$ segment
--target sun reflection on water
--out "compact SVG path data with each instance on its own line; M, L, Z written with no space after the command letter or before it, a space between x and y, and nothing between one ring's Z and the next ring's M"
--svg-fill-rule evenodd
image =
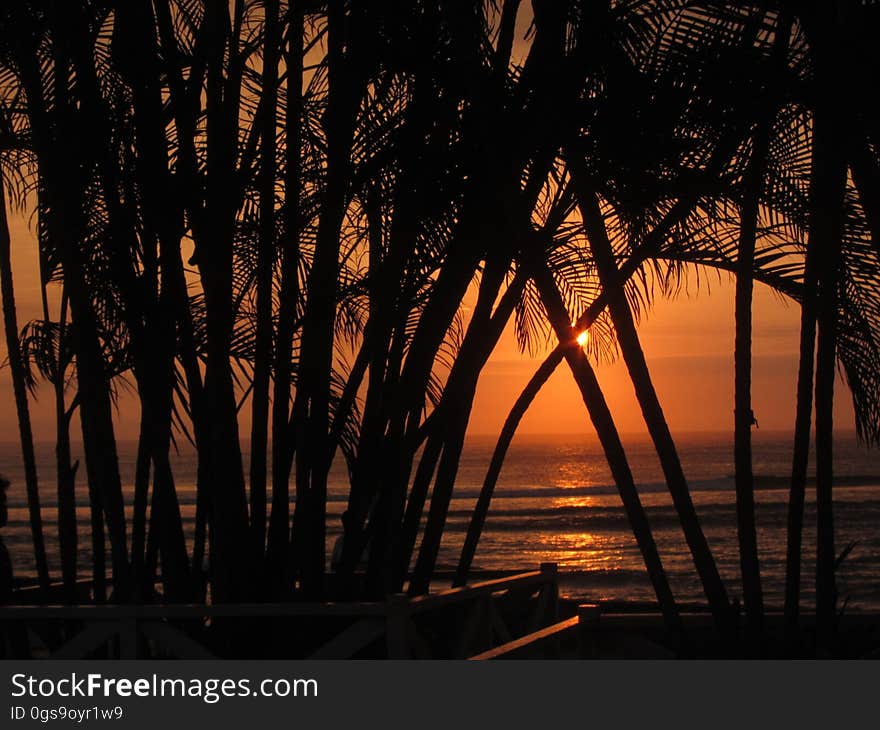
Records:
M582 508L586 509L600 506L599 500L595 497L587 496L575 496L571 497L556 497L552 499L552 508L565 508L569 509L576 508Z
M620 568L625 562L625 555L621 545L613 536L587 532L577 533L565 532L567 533L544 534L539 537L541 548L538 553L542 561L555 562L568 570L590 570L607 571Z

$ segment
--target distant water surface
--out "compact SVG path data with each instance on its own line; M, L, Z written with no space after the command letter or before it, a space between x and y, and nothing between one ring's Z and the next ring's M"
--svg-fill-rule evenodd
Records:
M484 570L533 569L543 561L557 562L563 572L562 594L592 600L650 601L653 597L640 556L601 451L594 438L571 436L520 436L514 442L505 463L473 567ZM839 594L849 610L880 610L880 452L859 447L853 435L838 436L835 454L835 519L837 551L856 543L838 572ZM704 531L732 595L740 593L731 435L727 434L679 434L676 441ZM754 455L758 532L765 599L770 607L782 604L791 442L790 435L754 431ZM653 449L645 436L624 437L630 463L675 594L682 603L701 603L703 596ZM469 437L461 462L438 567L451 570L455 567L467 525L495 444L495 437ZM19 576L34 575L23 476L16 444L0 444L0 472L12 479L10 525L3 533ZM38 455L46 534L52 568L58 573L53 445L40 444ZM188 451L174 457L174 471L184 516L190 533L194 512L195 459ZM815 494L811 480L807 495L804 540L804 602L811 602L815 556ZM331 541L338 534L347 491L344 466L336 463L331 474L328 531ZM80 525L80 566L86 576L90 562L84 467L79 473L77 502ZM134 444L120 444L121 466L130 508L135 451Z

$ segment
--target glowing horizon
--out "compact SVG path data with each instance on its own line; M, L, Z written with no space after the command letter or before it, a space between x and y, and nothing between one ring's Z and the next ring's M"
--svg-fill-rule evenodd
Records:
M733 282L728 274L701 278L700 287L692 279L681 296L674 299L657 298L640 323L638 331L660 400L673 433L733 432ZM760 284L756 284L754 297L753 370L753 402L762 430L788 431L793 428L797 366L800 307ZM520 352L511 321L481 375L468 431L468 435L497 435L515 399L555 343L534 356ZM519 434L574 434L595 438L580 396L566 367L558 367L523 419ZM12 256L20 327L40 314L40 293L34 235L22 213L11 210ZM613 364L597 363L596 370L620 433L645 434L646 430L624 365L619 359ZM41 388L31 407L37 441L54 439L54 410L47 389ZM132 440L138 436L139 415L135 396L123 392L117 415L117 439ZM835 427L843 433L855 428L849 391L841 379L835 402ZM14 414L8 368L0 369L0 396L8 414ZM18 431L14 416L0 422L0 441L18 441ZM242 434L249 428L250 409L241 409ZM5 359L5 344L0 343L0 360ZM72 436L78 441L78 423Z

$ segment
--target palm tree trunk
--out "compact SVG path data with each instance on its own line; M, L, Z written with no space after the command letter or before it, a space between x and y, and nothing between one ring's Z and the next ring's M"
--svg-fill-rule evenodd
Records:
M80 410L88 470L90 458L94 463L92 472L98 479L103 491L102 497L113 562L114 584L118 600L126 600L130 582L126 522L113 420L110 387L111 374L107 370L99 329L102 323L85 275L88 263L79 241L67 240L69 249L61 255L66 277L73 272L74 283L70 290L70 299L76 331L78 377L83 397ZM53 32L57 42L65 48L77 79L75 104L68 110L77 126L78 140L87 143L85 155L95 160L97 177L102 186L107 213L107 229L112 242L109 251L109 264L114 277L128 297L123 300L122 315L130 334L135 368L139 367L144 344L134 271L129 255L137 246L131 209L120 200L119 171L112 157L106 112L89 42L88 18L83 9L70 4L54 5L52 14ZM86 181L81 172L65 163L65 176L82 185L84 201Z
M731 612L727 594L710 547L701 528L679 457L651 378L608 235L596 195L580 193L578 197L582 218L620 346L641 410L662 466L669 491L718 630L721 635L729 635L733 628Z
M786 572L784 610L787 640L793 641L798 628L800 605L802 534L807 473L809 457L811 422L813 402L812 396L816 331L816 299L815 292L817 283L815 259L817 246L808 244L805 260L804 295L801 307L800 339L793 454L787 520Z
M194 594L192 583L181 514L167 448L163 449L160 443L154 458L153 503L151 511L156 513L159 518L155 521L158 526L156 538L161 558L165 602L190 601ZM154 571L148 570L145 575L152 576ZM150 523L154 524L152 513Z
M839 286L847 172L846 138L848 131L842 110L844 100L841 88L842 49L838 29L845 9L834 4L820 4L805 16L805 27L811 43L815 66L815 102L813 125L808 244L805 267L805 287L802 317L801 362L804 366L798 381L798 404L789 524L788 562L786 584L786 617L790 637L796 627L799 597L801 530L808 445L810 372L812 364L813 334L817 328L815 391L816 415L816 495L817 527L816 595L817 640L825 644L833 634L836 603L832 481L833 477L833 407Z
M815 397L816 401L816 501L817 525L816 604L817 638L819 644L827 646L834 632L836 621L837 591L835 577L835 551L833 509L833 402L836 368L837 268L839 264L831 263L820 281L819 323L817 344Z
M143 594L144 587L144 562L146 550L147 515L153 444L150 442L152 427L150 422L153 416L151 412L150 398L141 394L141 414L136 457L134 492L132 511L131 552L131 560L136 602L143 602L144 596L150 593Z
M368 582L376 591L377 582L393 575L401 563L412 532L409 527L419 492L411 507L406 505L406 491L416 450L413 437L418 428L425 402L425 393L437 353L477 267L477 256L460 235L456 236L434 284L432 295L424 307L401 369L403 330L407 312L394 308L390 293L407 259L405 246L411 246L413 228L408 215L403 220L395 219L388 255L382 263L377 290L378 298L371 329L375 331L371 367L375 365L367 395L358 457L350 502L354 517L351 528L355 538L346 544L354 546L360 542L361 521L372 501L376 500L368 529L372 539L382 543L368 571ZM388 555L389 574L378 558L384 550L397 551L402 555ZM347 549L342 566L349 569L355 556ZM423 460L437 457L432 450L423 454ZM408 212L409 206L403 204L402 209Z
M189 210L193 231L199 230L194 177L194 126L180 108L182 79L167 3L156 3L154 15L150 2L139 1L119 7L115 16L119 34L116 40L117 60L126 59L125 71L132 89L138 160L143 199L142 207L146 233L159 238L159 296L153 295L150 326L153 343L149 353L152 363L143 375L151 379L149 386L154 393L152 425L156 432L151 455L155 471L154 485L172 484L171 494L152 501L172 513L179 508L173 483L159 473L168 459L169 441L162 433L170 426L175 357L179 356L186 379L197 458L197 504L193 555L194 575L198 576L201 569L205 540L206 488L210 480L201 374L196 356L192 320L180 249L184 210ZM155 31L157 24L171 92L170 98L177 128L177 175L190 181L177 186L171 184L161 82L162 69ZM166 545L162 572L179 577L188 574L185 540L179 540L175 550ZM168 592L195 598L201 590L183 591L178 586ZM173 525L165 524L165 535L178 535Z
M210 505L211 529L210 559L213 597L218 601L242 601L249 593L253 576L250 570L249 551L242 547L248 544L249 529L248 509L233 379L229 354L234 322L233 301L233 245L236 210L234 204L240 83L242 70L239 50L242 2L235 0L231 23L228 6L217 3L207 4L205 17L207 67L206 104L207 172L205 213L195 251L205 295L207 351L204 394L207 444L209 450L212 478Z
M172 437L173 394L176 374L173 353L175 326L172 303L166 301L170 294L163 292L158 310L165 313L157 317L154 326L158 352L149 365L148 382L151 394L148 410L148 421L150 453L153 466L153 496L151 512L150 526L159 525L158 547L161 553L162 573L166 601L190 601L196 593L193 588L182 518L169 459ZM153 569L145 571L149 581L148 586L152 590ZM164 263L165 258L176 251L162 253Z
M737 522L743 593L746 617L746 628L752 643L758 642L763 632L764 611L755 517L754 484L752 469L751 429L754 419L751 398L751 360L753 273L761 188L769 138L769 131L763 125L755 135L752 154L743 182L743 200L740 210L740 232L736 276L735 309L735 370L734 449Z
M252 544L255 560L262 564L266 539L267 497L267 457L269 418L269 396L272 353L272 280L276 254L275 219L275 170L278 69L281 39L278 0L266 0L264 28L265 38L262 77L262 95L263 115L260 170L260 220L256 282L256 323L252 402L250 470L250 523Z
M484 270L479 296L464 340L448 379L444 393L435 416L440 419L432 424L432 430L443 435L443 447L433 491L427 524L410 586L410 594L427 593L439 550L479 376L507 323L521 294L525 279L521 276L513 281L504 293L494 313L492 307L503 282L503 277L509 266L509 261L498 261ZM406 542L403 546L399 560L401 583L410 559L413 539L421 519L421 507L424 503L425 493L414 484L404 526ZM418 470L429 476L433 471L433 464L423 471L421 463ZM421 501L410 511L411 503Z
M508 72L508 67L513 47L516 29L516 20L521 0L504 0L499 23L498 38L495 50L494 67L494 72L502 81Z
M72 464L69 431L70 415L65 408L63 393L56 393L56 449L59 553L61 559L62 579L65 601L71 604L78 602L77 580L78 550L78 527L76 513L75 481L78 462Z
M92 592L93 600L97 603L104 603L107 597L106 574L106 543L103 516L103 505L101 493L88 470L88 456L86 456L86 470L89 500L90 526L92 561Z
M293 454L292 431L288 422L290 403L294 330L299 296L299 257L302 119L303 100L302 95L304 20L301 9L298 2L290 7L285 58L287 74L285 121L286 143L286 166L284 180L285 199L283 208L284 236L281 257L281 279L274 370L274 384L272 409L272 501L267 549L268 570L276 582L283 582L289 571L288 549L290 528L289 481Z
M329 98L324 120L327 140L326 180L315 246L315 253L308 285L307 308L304 319L294 414L304 415L297 437L297 512L304 511L300 520L295 519L294 528L304 531L302 545L305 551L300 556L305 592L318 597L323 590L326 555L326 501L330 390L338 277L340 234L344 216L351 169L351 144L361 91L356 56L347 27L357 24L366 7L360 5L349 18L341 3L331 3L328 10L328 62ZM307 501L301 504L300 495Z
M18 336L18 328L11 261L11 239L7 216L4 183L0 175L0 283L8 359L12 378L14 397L18 421L22 456L24 464L26 489L35 563L41 589L46 593L51 585L43 531L35 453L27 394L25 367L22 358Z
M754 419L751 399L752 365L751 361L753 277L760 200L771 135L772 107L768 107L758 120L751 155L743 180L743 194L740 210L740 233L736 271L735 316L735 387L734 432L735 486L737 498L737 519L741 569L747 628L751 641L756 644L763 633L763 598L755 521L754 484L752 466L751 429ZM789 45L792 19L787 11L780 16L773 43L773 61L784 69Z
M667 579L647 517L634 482L627 458L612 416L593 370L583 350L577 343L577 332L572 327L563 300L549 270L544 262L536 259L532 263L531 269L543 303L560 343L565 343L565 358L572 372L600 441L631 525L668 630L676 636L681 636L682 628L677 606Z
M559 343L541 364L515 402L505 421L494 450L491 462L469 525L456 573L455 585L463 585L466 581L488 511L495 486L508 450L520 422L536 396L564 358L565 348ZM664 240L669 230L679 221L685 218L693 208L694 200L691 195L675 204L648 236L646 240L619 270L620 280L625 281L654 253ZM574 328L578 331L588 330L597 317L606 307L606 296L603 291L578 319ZM726 148L714 155L710 167L714 170L727 152Z
M76 510L75 480L78 463L72 464L70 441L70 418L73 413L66 408L65 397L66 376L68 363L65 347L67 320L67 296L62 292L62 300L59 317L58 350L52 381L55 401L56 441L55 453L56 457L59 548L61 560L62 578L66 603L74 604L78 601L77 583L78 533ZM49 321L49 312L45 280L41 271L44 320Z
M517 399L506 418L494 450L491 461L469 524L456 571L453 587L465 585L489 509L494 490L510 445L520 422L540 390L564 358L564 348L557 346L543 361Z
M428 593L442 537L460 457L476 384L474 380L472 391L462 394L460 401L452 404L448 415L444 414L450 434L444 441L428 515L426 527L408 591L411 596Z
M96 600L104 600L104 537L101 511L106 519L112 552L114 581L120 600L124 599L129 576L125 520L117 453L113 427L109 377L104 363L96 315L84 277L84 266L77 236L83 229L79 204L83 200L85 184L77 153L80 148L73 140L82 122L64 84L56 88L52 111L46 108L42 79L33 38L17 37L16 54L22 85L26 91L28 115L42 183L42 206L47 212L47 232L62 265L73 321L73 348L76 358L78 399L92 510L93 553ZM55 74L66 78L69 71L70 24L64 14L73 6L53 4L49 17L52 32Z
M847 177L845 142L848 131L842 115L843 101L839 85L841 65L837 28L829 22L833 35L823 50L824 58L817 71L817 79L820 91L814 122L817 136L813 145L823 144L821 126L826 133L827 166L820 167L817 196L811 205L811 218L819 216L823 230L818 284L816 374L815 392L816 412L816 502L817 524L816 599L816 628L818 645L828 647L836 627L837 594L835 576L836 561L833 514L833 406L836 360L838 307L843 261L842 253ZM840 22L835 9L833 20Z
M401 245L401 232L405 227L407 244L415 240L414 229L400 224L402 218L410 219L407 204L396 206L390 239L390 251L386 253L382 212L378 196L370 188L363 201L368 227L368 276L369 314L360 348L335 414L330 441L331 449L335 449L347 416L343 409L352 407L365 375L369 373L349 497L341 563L337 568L341 595L352 595L354 573L363 554L366 538L364 530L380 462L379 457L385 419L386 370L391 346L397 290L389 285L400 280L405 259ZM385 516L385 532L378 536L369 559L374 563L381 558L387 563L385 551L393 548L393 505L383 503L376 512ZM372 574L381 574L383 588L391 586L390 571L373 569Z

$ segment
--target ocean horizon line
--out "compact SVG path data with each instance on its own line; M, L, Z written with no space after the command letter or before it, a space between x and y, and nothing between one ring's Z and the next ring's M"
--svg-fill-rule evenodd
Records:
M514 440L519 437L538 438L586 438L599 444L595 432L571 431L523 431L516 433ZM673 438L682 439L697 436L709 437L714 436L733 439L733 430L723 430L715 429L699 430L689 429L673 432ZM768 437L779 438L794 438L793 429L776 429L766 428L753 431L753 439L760 439ZM482 439L499 437L499 432L482 431L466 433L466 439L478 438ZM621 438L642 437L646 440L650 440L650 434L646 431L619 431ZM857 438L857 431L852 428L834 430L835 436ZM16 447L20 445L17 440L0 439L0 448ZM34 439L34 446L54 446L56 441L48 439ZM136 445L139 440L135 438L116 438L116 444ZM82 448L82 440L71 439L71 448ZM245 447L249 439L244 438L240 440ZM182 446L187 443L184 438L177 446ZM267 443L271 446L271 438Z

